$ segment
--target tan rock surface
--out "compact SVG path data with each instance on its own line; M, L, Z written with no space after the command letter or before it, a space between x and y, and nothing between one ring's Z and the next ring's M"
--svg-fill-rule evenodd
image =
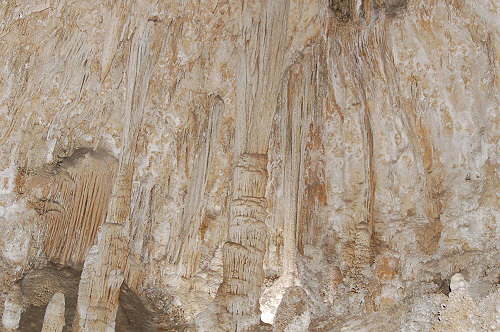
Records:
M65 325L65 301L64 294L60 293L56 293L52 298L47 307L44 318L44 323L42 328L42 332L62 332Z
M150 0L86 1L62 0L12 0L0 2L0 312L4 331L26 331L62 317L50 309L54 293L65 295L64 331L394 331L429 331L496 330L500 323L499 280L500 276L499 123L500 4L495 0L188 0L154 1Z

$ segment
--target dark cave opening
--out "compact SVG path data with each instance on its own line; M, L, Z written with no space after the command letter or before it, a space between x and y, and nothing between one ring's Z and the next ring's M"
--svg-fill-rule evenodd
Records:
M72 331L76 310L81 271L66 267L52 264L41 269L28 272L24 278L20 281L21 290L25 303L25 309L21 316L19 328L19 332L28 332L41 331L43 324L46 307L52 297L56 292L62 292L65 296L65 325L63 332L68 332ZM116 320L116 332L158 331L162 330L155 326L155 313L146 306L139 296L132 291L124 284L121 288L119 304Z

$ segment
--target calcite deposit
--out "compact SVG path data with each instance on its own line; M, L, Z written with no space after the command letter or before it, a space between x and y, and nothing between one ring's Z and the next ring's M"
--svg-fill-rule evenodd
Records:
M500 1L493 0L6 0L0 2L0 330L7 332L131 332L135 331L236 332L368 331L441 332L499 331L500 327L500 164L499 73L500 65Z

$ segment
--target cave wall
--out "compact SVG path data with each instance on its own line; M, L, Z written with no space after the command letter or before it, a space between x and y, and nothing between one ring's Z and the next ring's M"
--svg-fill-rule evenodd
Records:
M245 331L258 328L285 331L356 329L366 325L381 330L394 323L383 314L401 317L399 329L416 331L452 328L436 326L441 303L454 301L463 288L449 294L449 279L458 272L465 276L471 301L494 311L499 277L498 122L499 4L494 0L399 0L153 1L139 0L107 1L35 0L0 3L0 245L0 305L5 329L12 330L29 306L18 286L29 274L54 264L82 271L74 324L81 331L113 331L123 286L138 295L161 324L195 330ZM495 320L484 316L481 325ZM432 298L424 305L422 297Z

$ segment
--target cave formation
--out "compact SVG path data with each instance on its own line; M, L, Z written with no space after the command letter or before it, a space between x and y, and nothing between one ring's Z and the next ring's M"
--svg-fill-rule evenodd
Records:
M496 331L500 330L499 125L500 2L493 0L119 0L115 1L9 0L0 3L0 329L8 332L265 331L285 332L319 331Z

